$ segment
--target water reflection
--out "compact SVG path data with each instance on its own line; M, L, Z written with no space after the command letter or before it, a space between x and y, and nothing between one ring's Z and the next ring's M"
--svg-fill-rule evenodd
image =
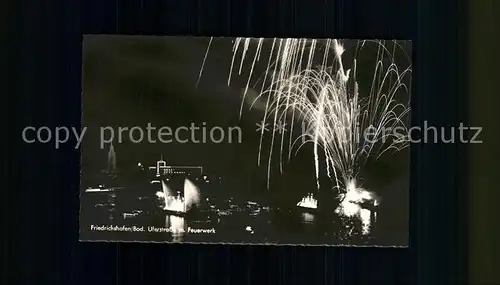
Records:
M173 215L167 215L165 220L165 224L166 228L170 229L172 236L172 241L175 242L180 242L182 241L186 231L186 224L185 219L186 218Z
M309 224L315 223L314 222L315 217L314 215L310 213L305 212L301 214L301 217L304 223Z
M353 181L348 185L346 193L341 195L342 201L336 209L335 213L341 216L352 220L353 218L361 223L361 232L364 236L370 234L372 230L372 224L376 219L376 212L372 211L379 205L379 198L374 193L362 188L356 187Z
M334 213L323 215L314 208L298 206L295 210L287 210L275 209L259 201L236 201L231 198L221 199L204 197L201 204L185 215L165 211L163 200L156 197L154 189L149 193L145 193L138 197L133 191L122 191L118 193L91 193L85 197L87 203L92 203L94 208L86 217L86 223L94 224L98 221L103 224L144 225L150 227L164 228L159 232L148 234L149 239L157 241L184 242L210 241L216 242L228 240L234 241L239 240L260 242L277 240L295 242L306 240L317 243L321 239L325 239L322 243L340 242L361 235L367 238L372 234L377 213L376 208L366 204L369 197L354 195L350 192ZM193 233L190 228L195 229L210 229L215 228L216 232L208 234ZM276 227L282 227L283 230L276 231ZM377 204L377 199L370 204Z

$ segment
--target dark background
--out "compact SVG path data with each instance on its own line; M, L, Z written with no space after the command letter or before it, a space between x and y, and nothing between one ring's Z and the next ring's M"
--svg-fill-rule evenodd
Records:
M500 2L491 0L473 4L469 9L470 17L470 39L468 45L470 57L469 58L470 78L468 86L469 92L469 115L471 124L477 126L483 126L483 144L471 146L469 153L470 157L469 166L469 218L469 267L470 280L475 284L500 284L500 275L498 269L500 265L500 230L498 226L498 202L500 198L500 193L495 186L498 175L497 165L500 155L498 144L499 138L498 115L497 106L500 106L497 83L498 73L495 63L500 62L500 55L497 51L498 43L498 38L491 35L499 35L500 19L494 11L500 11Z
M22 31L15 33L8 63L14 69L7 76L6 114L16 117L6 121L12 134L4 151L8 162L4 171L13 182L4 193L4 217L8 217L4 258L8 263L5 284L33 284L40 283L63 284L149 284L155 282L193 284L254 283L290 284L307 281L312 284L345 284L372 282L387 284L450 284L467 277L463 252L466 248L464 226L459 224L467 208L464 202L466 194L465 147L456 145L427 145L412 147L411 224L410 249L350 248L259 247L125 244L83 244L78 242L78 184L79 154L70 146L57 150L48 145L26 145L21 142L20 131L24 125L79 125L81 108L80 89L81 45L82 33L175 34L241 36L347 37L364 38L368 37L409 38L414 39L413 123L420 124L425 118L431 125L455 125L466 118L466 88L464 74L467 70L467 48L464 29L466 7L454 1L376 1L322 2L315 5L309 1L263 1L213 2L179 1L123 2L87 1L83 3L34 1L9 16ZM18 81L12 80L14 75L21 75Z

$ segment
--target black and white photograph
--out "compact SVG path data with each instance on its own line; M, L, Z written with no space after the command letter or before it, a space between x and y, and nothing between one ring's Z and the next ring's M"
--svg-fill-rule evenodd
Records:
M349 39L259 38L85 35L83 39L82 63L82 124L80 188L80 241L179 243L407 247L409 235L410 142L412 58L411 41L399 40Z

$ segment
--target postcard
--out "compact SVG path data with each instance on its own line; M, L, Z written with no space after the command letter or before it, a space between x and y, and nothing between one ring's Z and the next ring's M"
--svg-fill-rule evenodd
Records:
M407 247L408 243L410 152L411 41L392 40L275 38L231 38L148 36L86 35L83 41L82 90L82 111L80 241L292 245Z

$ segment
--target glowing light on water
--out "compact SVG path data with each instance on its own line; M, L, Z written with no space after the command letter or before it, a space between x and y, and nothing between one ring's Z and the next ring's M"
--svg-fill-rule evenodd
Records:
M317 209L317 205L318 203L316 199L315 198L314 199L312 194L310 194L300 200L297 204L297 206L305 208L313 209Z
M195 185L189 179L185 179L184 186L184 195L185 203L188 210L192 205L194 205L199 204L200 200L199 188Z
M356 186L355 181L351 181L346 184L348 185L346 193L340 196L342 200L338 207L335 209L335 213L339 214L340 216L349 218L354 217L360 219L362 227L362 234L366 235L371 232L372 222L372 214L375 221L376 217L376 213L372 213L370 209L363 208L363 204L371 203L375 207L379 205L379 200L374 193L358 187Z
M371 217L372 213L370 210L366 209L361 209L359 215L360 219L361 217L362 227L362 234L366 235L370 233L371 229Z
M89 188L84 191L89 193L92 192L111 192L112 190L108 188Z
M174 242L177 242L182 241L182 237L183 237L186 231L186 226L185 219L182 217L171 215L167 215L166 218L165 225L166 223L166 228L170 229L173 239Z
M398 151L408 146L409 141L405 118L409 111L410 89L405 82L406 77L411 76L411 65L401 70L395 62L396 49L403 49L396 41L392 41L392 46L386 45L385 41L359 41L354 52L354 57L350 69L345 69L343 58L346 49L340 40L328 39L323 41L306 39L271 39L271 50L266 62L267 66L263 76L257 75L263 80L250 107L263 106L263 124L270 120L270 126L275 126L286 120L290 121L288 135L273 128L267 163L268 187L271 170L271 160L275 144L280 147L280 170L282 171L283 157L291 158L294 147L297 152L305 143L312 143L317 183L319 189L319 169L324 168L335 185L333 189L339 193L348 192L346 183L357 178L359 170L364 164L369 156L379 157L389 151ZM233 45L231 65L229 69L228 86L235 72L241 75L244 61L251 63L240 109L241 116L254 74L254 66L261 58L264 39L236 38ZM373 76L371 81L359 82L357 78L357 55L367 43L376 43L377 53L373 67ZM303 127L301 136L297 138L291 137L296 121L301 121ZM261 128L261 135L257 163L261 163L263 139L265 128ZM401 104L395 96L401 92L409 96ZM206 54L200 72L201 77L207 56ZM324 153L326 159L320 159L320 151ZM365 94L359 94L360 90L370 90ZM371 132L371 138L366 137L367 130ZM210 39L207 55L211 44L213 39ZM364 89L360 89L360 84L365 84Z
M245 231L249 232L250 234L254 234L254 231L251 226L246 226Z
M304 222L309 223L313 223L315 219L314 215L310 213L302 213L302 215L301 215Z
M187 211L194 205L199 203L200 199L199 190L189 179L185 179L184 184L183 193L183 197L178 191L177 195L173 195L171 190L166 183L162 179L162 191L158 191L156 194L157 197L163 199L164 203L164 210L172 211L176 212L183 213Z

